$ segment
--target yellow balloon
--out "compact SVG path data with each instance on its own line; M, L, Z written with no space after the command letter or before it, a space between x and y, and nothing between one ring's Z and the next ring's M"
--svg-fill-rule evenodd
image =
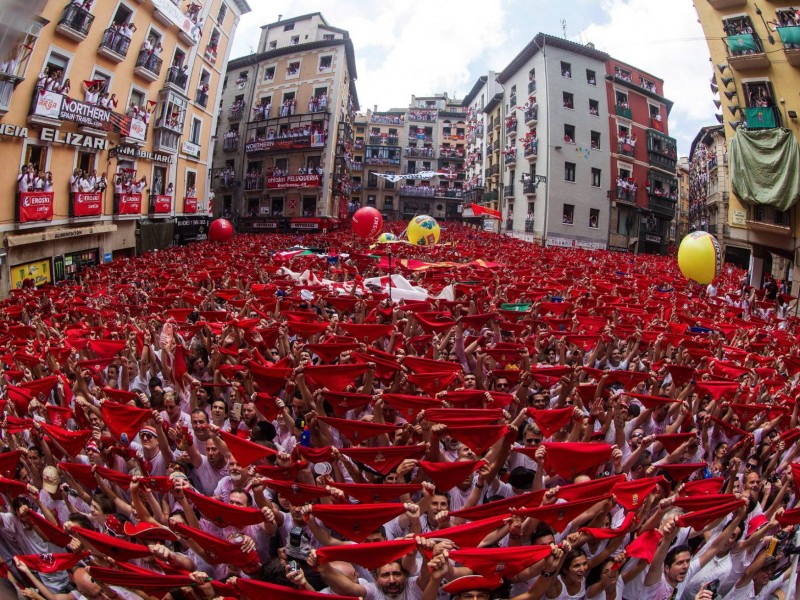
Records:
M388 232L384 232L378 237L377 242L382 244L399 240L395 234Z
M687 279L692 280L700 284L709 284L718 275L721 265L721 251L716 238L707 232L697 231L686 236L681 242L678 252L678 264L681 272Z
M419 215L410 221L407 230L407 235L409 242L415 245L424 246L435 245L438 241L440 237L440 227L434 218L427 215Z

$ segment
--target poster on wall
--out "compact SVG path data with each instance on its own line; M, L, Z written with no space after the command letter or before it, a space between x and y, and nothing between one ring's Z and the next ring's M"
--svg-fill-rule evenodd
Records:
M35 288L45 284L52 283L52 272L49 259L36 261L17 265L10 267L11 289L22 289L23 283L26 279L32 280Z

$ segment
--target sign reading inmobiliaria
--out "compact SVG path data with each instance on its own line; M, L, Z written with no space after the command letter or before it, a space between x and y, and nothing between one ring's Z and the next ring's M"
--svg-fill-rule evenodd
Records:
M115 213L119 215L138 215L141 213L142 195L140 194L115 194Z
M171 213L172 207L172 197L168 195L151 195L152 209L152 214L167 214Z
M53 217L54 192L19 192L19 223L35 222L42 221L51 221Z
M128 137L143 141L145 140L147 126L144 122L126 115L120 114L100 106L87 104L55 92L38 89L32 113L36 115L58 120L75 122L83 126L89 127L106 131L112 131Z
M78 217L97 216L102 214L103 196L100 192L94 193L72 193L72 209L74 217Z
M271 177L267 179L267 189L273 189L298 188L313 188L320 187L321 183L319 174L308 174L306 175L293 175L278 177Z

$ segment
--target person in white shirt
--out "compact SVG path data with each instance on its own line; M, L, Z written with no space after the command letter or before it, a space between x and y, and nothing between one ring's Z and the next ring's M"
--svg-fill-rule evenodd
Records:
M82 175L82 169L75 169L72 176L70 178L70 189L72 193L76 193L80 191L80 182Z

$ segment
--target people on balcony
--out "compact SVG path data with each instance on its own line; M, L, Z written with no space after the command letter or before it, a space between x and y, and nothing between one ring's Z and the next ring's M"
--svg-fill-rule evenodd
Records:
M404 121L404 116L388 115L371 115L370 122L374 123L396 125L403 125Z
M326 110L327 105L327 95L328 94L324 93L319 96L313 96L309 99L308 108L309 113L313 113Z
M51 74L49 67L46 66L43 72L39 76L37 82L37 88L58 93L67 93L69 86L69 78L65 82L63 79L63 71L59 69L54 70ZM64 91L66 85L67 92Z
M220 175L224 187L231 187L234 181L235 175L233 168L230 166L225 166L220 173Z
M230 109L232 114L238 113L243 109L244 103L243 99L235 99L233 103L231 104Z
M293 97L292 99L284 100L281 106L279 116L283 117L288 116L295 114L296 110L296 101Z
M599 115L599 108L595 105L590 105L589 109L590 115L597 116Z
M152 72L156 72L158 69L158 65L161 53L163 52L163 47L159 40L158 40L152 36L146 38L142 48L146 55L143 67Z
M4 60L0 64L0 72L13 76L17 76L17 72L19 68L31 54L32 47L23 43L19 43L12 46L9 50Z

